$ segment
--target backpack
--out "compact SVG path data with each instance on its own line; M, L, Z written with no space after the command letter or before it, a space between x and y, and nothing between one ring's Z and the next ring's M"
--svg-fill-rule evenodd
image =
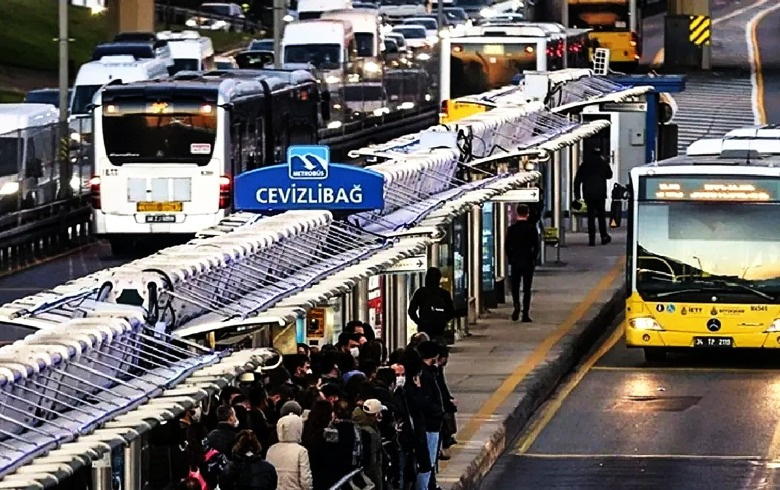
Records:
M449 297L446 292L440 288L426 288L420 292L423 292L419 308L419 315L423 328L438 327L444 328L450 319L447 312L450 307Z
M201 473L199 468L194 470L190 469L186 478L187 479L192 479L197 480L200 485L201 490L210 490L208 485Z

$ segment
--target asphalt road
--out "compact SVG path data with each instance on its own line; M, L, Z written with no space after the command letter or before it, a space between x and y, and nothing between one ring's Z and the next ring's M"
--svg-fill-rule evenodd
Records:
M487 489L652 489L771 489L780 484L776 469L780 455L780 375L778 355L758 352L685 353L672 356L663 364L647 365L640 350L629 350L622 343L622 325L612 332L542 408L527 429L493 469L481 487Z

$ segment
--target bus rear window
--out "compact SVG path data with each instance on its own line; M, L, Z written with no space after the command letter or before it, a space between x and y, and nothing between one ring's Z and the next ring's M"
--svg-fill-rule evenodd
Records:
M511 84L514 77L524 71L537 69L537 60L536 45L527 43L500 44L482 43L453 44L451 54L450 90L452 98L476 94Z
M572 28L585 29L592 29L596 31L625 31L629 29L629 10L628 3L624 4L591 4L571 5L569 12L570 23Z
M217 106L203 99L166 96L164 99L152 100L141 97L135 98L122 98L104 101L102 110L103 138L108 159L115 165L121 165L127 163L193 163L203 166L207 165L211 159L216 140L217 118Z

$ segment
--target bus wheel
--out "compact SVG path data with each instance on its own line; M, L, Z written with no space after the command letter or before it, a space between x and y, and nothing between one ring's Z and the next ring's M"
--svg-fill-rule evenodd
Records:
M644 357L647 362L655 362L664 361L666 358L666 351L660 348L645 347L644 350Z

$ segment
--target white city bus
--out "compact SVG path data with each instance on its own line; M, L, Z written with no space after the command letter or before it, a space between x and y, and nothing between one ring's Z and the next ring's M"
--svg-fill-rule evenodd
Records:
M106 85L98 94L94 111L95 157L94 175L90 181L95 235L109 239L114 253L125 253L136 240L162 234L192 235L219 222L232 209L232 179L242 172L281 161L289 144L314 144L317 136L317 111L311 109L319 98L314 77L290 83L272 75L247 76L248 70L237 70L235 77L223 72L192 74L169 80Z

